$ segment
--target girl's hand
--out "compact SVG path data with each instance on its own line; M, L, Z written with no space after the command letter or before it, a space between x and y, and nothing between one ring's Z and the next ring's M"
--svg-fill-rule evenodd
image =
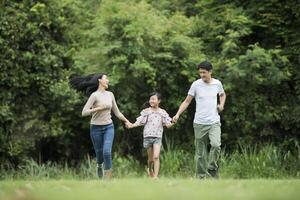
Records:
M173 122L171 123L166 125L167 128L171 128L175 123Z
M133 127L133 124L132 123L128 121L128 122L125 123L126 128L128 128L129 129Z

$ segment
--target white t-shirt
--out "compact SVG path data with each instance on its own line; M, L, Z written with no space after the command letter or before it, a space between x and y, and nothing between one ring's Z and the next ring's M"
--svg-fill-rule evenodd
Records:
M218 113L217 106L217 94L221 94L225 92L224 91L222 84L219 80L212 78L211 82L210 83L206 83L201 79L199 79L193 82L189 91L188 90L188 95L192 96L195 98L196 102L196 110L194 118L194 123L199 124L203 124L208 125L220 122L220 117Z

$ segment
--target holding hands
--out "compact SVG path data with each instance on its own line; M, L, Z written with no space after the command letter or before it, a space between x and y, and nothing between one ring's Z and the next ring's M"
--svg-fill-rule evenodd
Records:
M125 123L125 127L128 129L134 128L138 126L139 125L134 124L129 121L126 121ZM165 126L168 128L170 128L175 124L179 117L178 116L174 116L172 120L171 124Z
M129 129L134 127L134 125L129 121L128 120L125 124L125 127Z
M178 121L179 117L179 115L177 114L172 118L172 122L175 123Z
M125 126L128 130L129 129L137 127L138 126L134 124L129 121L127 121L125 122ZM179 117L180 116L175 115L172 119L172 123L166 126L168 128L172 127L177 121Z

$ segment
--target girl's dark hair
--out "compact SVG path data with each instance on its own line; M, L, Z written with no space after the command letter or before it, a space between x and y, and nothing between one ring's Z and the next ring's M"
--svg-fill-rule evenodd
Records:
M149 99L151 96L155 96L153 95L157 96L158 100L161 100L161 96L162 97L160 93L156 92L152 92L151 94L150 92ZM144 109L150 106L149 101L146 101L142 106L143 110Z
M85 76L74 75L70 76L70 80L69 82L72 88L73 88L78 91L84 92L86 96L89 96L98 89L99 85L99 83L98 79L100 79L106 74L102 73L98 73L96 74L92 74Z
M152 92L151 94L150 92L149 99L151 96L155 96L153 95L157 96L158 100L161 100L161 94L157 92Z

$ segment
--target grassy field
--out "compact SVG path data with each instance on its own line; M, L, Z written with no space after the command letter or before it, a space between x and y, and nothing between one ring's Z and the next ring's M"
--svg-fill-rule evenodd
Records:
M199 200L204 199L208 200L215 199L225 200L240 199L270 199L274 200L279 199L299 199L300 193L300 179L285 179L280 180L268 179L260 179L236 180L232 179L214 180L178 179L169 179L163 178L158 180L154 180L143 178L137 179L114 179L109 181L89 180L63 180L19 181L0 181L0 199L16 200L17 199L31 199L35 200L42 199L115 199L129 200L138 199L148 200L171 199Z

